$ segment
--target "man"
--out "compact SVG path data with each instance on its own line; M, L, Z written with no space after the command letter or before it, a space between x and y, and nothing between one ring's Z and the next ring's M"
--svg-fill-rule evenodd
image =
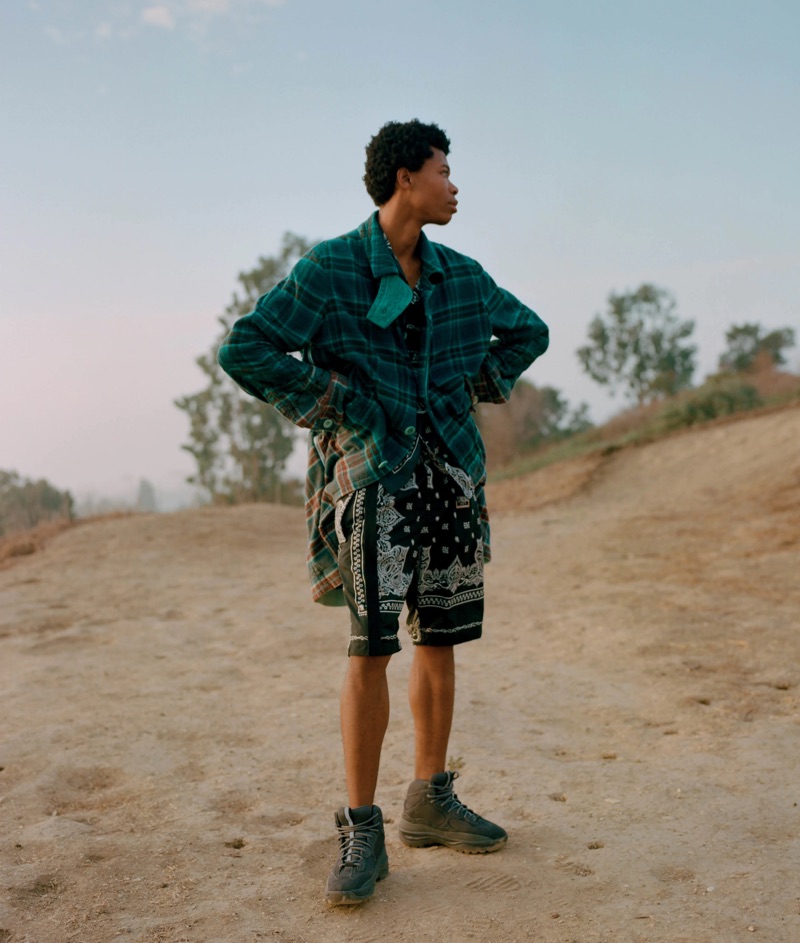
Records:
M473 415L478 401L505 402L517 378L548 345L547 327L532 311L498 287L474 260L428 240L421 230L427 224L447 225L456 212L458 190L450 178L448 138L439 127L415 121L387 123L367 145L365 184L379 210L355 231L312 248L283 281L258 301L254 312L237 322L219 352L220 365L246 390L310 432L307 505L311 591L316 601L349 606L351 629L348 666L341 697L341 727L349 804L336 813L340 853L327 881L326 898L332 905L364 902L388 871L381 809L374 804L382 743L390 712L386 670L391 655L400 650L397 622L405 602L414 649L408 693L415 726L415 773L400 821L400 839L409 846L445 845L466 852L491 852L507 842L505 830L470 811L453 793L454 772L445 771L455 692L454 646L481 636L483 612L483 563L488 557L488 521L484 499L484 449Z

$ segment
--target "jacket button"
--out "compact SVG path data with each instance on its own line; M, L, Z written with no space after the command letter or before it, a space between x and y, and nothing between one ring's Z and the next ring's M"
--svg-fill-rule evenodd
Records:
M408 426L404 431L407 436L412 436L416 434L416 427L414 426Z
M323 427L327 429L331 428L334 424L334 421L331 419L326 419L323 423Z

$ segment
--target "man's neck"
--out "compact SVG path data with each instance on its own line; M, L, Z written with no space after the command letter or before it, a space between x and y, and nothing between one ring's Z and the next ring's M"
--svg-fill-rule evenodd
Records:
M389 203L379 208L378 217L380 225L401 265L405 269L419 259L418 249L421 231L421 225L415 220L411 218L399 208Z

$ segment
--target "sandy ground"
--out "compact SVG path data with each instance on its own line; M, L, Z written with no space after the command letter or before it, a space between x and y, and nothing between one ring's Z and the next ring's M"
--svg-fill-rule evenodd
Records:
M595 462L580 461L492 488L495 558L489 569L486 637L459 650L459 690L451 752L463 801L508 827L510 844L497 855L468 857L442 849L405 849L389 825L391 874L362 908L326 909L321 891L334 850L333 811L343 800L337 712L346 630L344 612L311 605L305 580L302 511L260 505L114 520L73 528L39 553L0 570L3 747L0 757L0 942L173 943L452 941L719 943L800 941L800 408L791 408L680 435ZM393 707L378 798L390 823L397 820L408 777L412 735L404 691L409 663L409 645L390 666Z

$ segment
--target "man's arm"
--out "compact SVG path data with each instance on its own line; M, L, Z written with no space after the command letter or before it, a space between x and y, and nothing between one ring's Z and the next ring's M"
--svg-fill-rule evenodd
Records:
M548 346L549 336L547 325L533 312L507 291L498 287L486 272L481 272L485 303L490 316L493 337L490 344L490 348L473 383L473 396L476 402L489 402L502 403L508 400L515 382L537 357L544 353Z
M238 320L218 351L218 360L222 368L249 394L272 405L291 421L302 427L324 429L332 428L341 421L347 382L345 377L293 357L292 352L304 350L320 327L330 295L328 274L319 259L312 254L301 259L286 278L259 300L253 312Z

